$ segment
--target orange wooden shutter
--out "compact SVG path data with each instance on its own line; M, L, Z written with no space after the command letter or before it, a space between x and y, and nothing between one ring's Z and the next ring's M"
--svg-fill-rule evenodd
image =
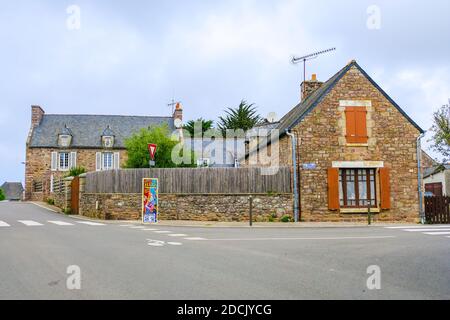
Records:
M390 177L390 170L387 168L381 168L380 171L380 177L381 197L381 209L389 209L391 208L391 204Z
M328 200L329 210L337 210L340 208L339 193L339 169L335 168L329 168L328 171Z
M356 124L355 113L351 108L347 108L346 111L346 124L347 138L347 142L350 143L355 143L354 140L356 136Z
M358 107L347 107L346 110L346 117L347 143L358 143L363 144L368 142L367 123L367 112L366 108Z

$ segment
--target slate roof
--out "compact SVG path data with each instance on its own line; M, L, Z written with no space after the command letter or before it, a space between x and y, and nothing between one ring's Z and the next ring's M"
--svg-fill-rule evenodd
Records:
M311 94L307 99L303 101L295 107L280 120L280 124L277 129L280 131L280 136L284 136L286 134L286 130L290 130L303 120L323 99L335 86L339 81L352 67L356 67L395 107L399 110L408 121L422 133L424 133L423 129L420 128L400 107L392 98L388 96L386 92L361 68L357 62L353 60L321 86L321 87Z
M18 182L19 183L9 182L5 182L0 188L2 189L6 197L6 200L22 200L24 188L23 189L22 183Z
M442 165L438 165L434 167L425 169L424 172L424 178L428 178L430 176L435 175L443 171L445 171L450 170L450 164L444 164Z
M125 116L105 115L59 115L45 114L39 126L34 129L31 137L29 147L32 148L54 148L58 147L58 134L65 130L65 125L69 129L72 135L72 141L71 148L102 148L101 137L107 127L114 133L115 139L115 143L114 148L124 148L124 140L141 129L154 125L167 124L171 132L175 130L172 117Z

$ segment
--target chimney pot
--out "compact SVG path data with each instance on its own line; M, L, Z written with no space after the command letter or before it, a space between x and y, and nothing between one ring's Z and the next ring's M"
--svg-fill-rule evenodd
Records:
M311 80L304 81L301 85L301 101L305 100L318 89L322 86L323 82L318 81L317 78L317 74L312 74L312 76Z

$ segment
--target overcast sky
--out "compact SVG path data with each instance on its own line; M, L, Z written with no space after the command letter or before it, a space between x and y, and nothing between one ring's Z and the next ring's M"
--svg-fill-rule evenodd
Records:
M172 98L182 101L186 120L200 117L216 120L225 108L237 106L242 98L255 103L263 117L273 110L281 117L299 101L302 68L290 64L290 57L334 47L338 50L308 63L308 74L317 73L319 80L325 81L354 58L424 130L431 128L431 113L450 99L450 4L448 0L409 1L404 0L278 1L249 0L223 1L149 1L118 0L62 1L8 1L0 0L0 69L1 73L0 99L0 181L24 181L25 140L30 126L30 106L37 103L48 113L152 115L170 115L170 108L166 105ZM77 27L74 11L66 12L73 5L80 9L80 28Z

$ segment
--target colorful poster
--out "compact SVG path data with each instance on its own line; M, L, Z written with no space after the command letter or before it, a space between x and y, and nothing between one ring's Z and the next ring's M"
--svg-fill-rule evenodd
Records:
M142 203L142 209L143 223L157 223L158 221L159 198L158 197L159 190L158 189L158 179L148 178L143 178Z

